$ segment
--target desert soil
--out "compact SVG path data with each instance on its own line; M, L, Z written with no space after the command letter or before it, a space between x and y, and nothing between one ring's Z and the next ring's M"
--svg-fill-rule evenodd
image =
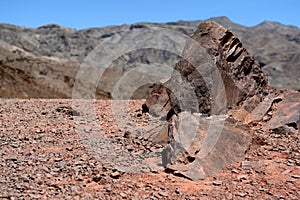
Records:
M108 165L119 157L117 150L113 150L108 154L98 156L89 149L79 131L76 119L81 113L72 114L72 100L55 99L51 100L43 99L0 99L0 199L7 199L300 199L300 135L265 133L256 131L253 136L253 142L244 159L227 167L213 177L199 181L193 181L167 173L160 167L150 169L146 167L131 173L113 169L114 165ZM134 132L146 126L151 117L141 111L142 100L130 101L127 111L121 109L117 112L124 112L124 115L119 115L119 120L115 117L112 107L112 101L98 100L95 103L96 120L94 126L100 126L99 134L109 142L103 145L115 144L124 152L135 154L138 162L148 158L156 159L162 147L152 144ZM130 121L120 128L118 121L122 121L122 117L130 116ZM137 160L128 160L128 165L135 165ZM97 127L89 127L86 133L92 132ZM144 134L141 130L139 134Z

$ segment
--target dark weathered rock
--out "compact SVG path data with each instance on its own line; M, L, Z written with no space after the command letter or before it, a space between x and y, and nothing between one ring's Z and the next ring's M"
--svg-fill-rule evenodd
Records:
M274 112L272 118L267 122L263 128L265 130L271 130L278 129L285 126L292 128L296 132L300 133L300 94L299 92L289 91L284 91L282 101L278 102L276 106L276 111L274 108Z
M169 137L170 143L166 149L166 168L172 171L176 174L180 174L190 179L195 180L203 179L213 175L226 166L242 158L249 147L252 138L251 134L247 128L237 126L234 121L223 115L207 117L202 117L198 115L192 115L186 112L180 112L177 117L174 116L170 125Z
M299 132L300 112L300 93L298 92L286 90L276 91L278 90L273 90L270 94L266 96L262 102L251 112L247 116L245 119L246 124L256 123L260 122L263 126L263 130L267 131L271 130L277 133Z
M282 101L283 95L281 95L277 93L272 93L268 95L267 95L262 102L258 104L256 108L250 113L247 116L245 120L245 121L248 125L249 123L262 121L265 115L271 110L272 106L274 103Z
M157 115L164 116L172 110L176 113L183 111L217 114L224 113L226 107L234 107L246 101L244 108L249 111L253 110L256 105L260 102L265 92L267 84L267 79L258 63L247 51L242 45L238 38L231 32L215 22L209 21L200 24L198 28L189 41L187 41L183 54L184 59L177 63L174 69L171 79L164 84L160 84L153 88L152 94L148 97L146 104L149 109Z
M190 40L188 40L183 51L183 60L176 64L175 69L170 79L163 84L155 85L151 94L146 101L146 105L150 113L170 120L167 131L169 141L163 159L163 163L168 170L172 171L176 174L180 174L192 180L198 180L214 174L227 165L242 158L251 141L251 133L247 128L237 127L234 120L227 119L226 115L221 115L229 108L241 106L248 112L252 111L255 107L262 99L267 90L267 80L259 65L231 32L214 22L202 22ZM200 113L212 114L211 118L206 118ZM155 136L161 135L156 133Z
M240 41L233 33L215 22L205 22L200 24L198 28L192 37L196 41L204 48L214 61L222 76L224 84L228 106L237 106L240 102L257 95L261 96L267 83L267 79L258 63L253 56L249 54ZM188 50L191 52L194 50Z
M147 107L151 113L168 119L168 135L168 141L163 156L163 164L169 171L193 180L197 180L212 176L226 166L243 158L245 153L249 148L252 138L252 128L257 130L256 124L266 133L270 130L276 133L281 132L287 133L299 130L300 112L300 92L273 89L267 85L267 80L258 63L246 50L235 36L229 31L214 22L202 22L186 45L183 54L185 59L176 64L174 72L169 80L163 84L156 85L146 102ZM242 162L242 167L246 166L245 162L251 161ZM228 116L223 114L229 110ZM155 137L161 134L151 134ZM203 113L212 115L207 117Z

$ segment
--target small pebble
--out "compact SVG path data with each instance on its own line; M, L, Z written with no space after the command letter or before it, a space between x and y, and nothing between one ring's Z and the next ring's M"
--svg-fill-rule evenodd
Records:
M296 181L295 180L294 178L289 178L285 181L288 182L292 183Z
M110 174L112 178L119 178L121 174L117 171L116 171L114 172L113 172Z
M292 175L291 177L296 179L300 179L300 175Z
M243 197L244 197L248 194L241 192L240 193L239 191L238 196Z
M211 183L215 186L219 186L222 185L222 181L216 181L218 180L214 181Z

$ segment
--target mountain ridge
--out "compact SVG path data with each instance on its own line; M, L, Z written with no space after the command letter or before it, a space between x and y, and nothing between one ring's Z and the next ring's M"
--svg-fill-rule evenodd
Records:
M186 20L182 19L175 21L155 22L138 21L133 23L127 23L116 25L95 26L92 26L84 28L76 28L67 26L63 26L55 23L51 23L38 26L34 27L29 27L22 25L16 25L8 23L0 23L0 25L15 27L26 29L36 29L48 27L53 27L71 29L71 30L80 31L90 29L99 29L124 26L128 25L141 24L166 24L170 25L183 24L192 24L196 23L198 24L202 21L215 21L219 23L223 23L227 22L246 27L251 28L259 26L270 23L271 24L276 24L282 26L290 27L300 29L300 27L297 26L292 24L285 24L277 21L269 20L264 20L254 25L245 25L241 23L237 23L230 19L229 17L225 16L220 16L216 17L212 17L202 20Z
M3 41L8 45L3 49L0 44L0 52L17 47L25 51L18 54L13 51L4 53L0 53L0 63L5 66L22 70L40 84L55 90L63 91L59 83L72 86L78 69L80 65L91 51L102 41L115 35L119 35L126 31L137 29L144 29L150 26L169 29L180 32L187 35L192 35L199 23L204 20L186 21L181 20L176 22L160 23L151 23L143 22L132 24L126 24L118 26L108 26L100 28L90 28L78 30L61 26L54 24L50 24L34 28L29 28L6 24L0 24L0 41ZM270 84L278 88L286 88L300 91L300 30L297 26L284 25L277 22L264 21L255 26L248 27L232 22L228 17L217 17L208 19L220 24L234 32L240 39L245 47L256 58L263 68L268 77ZM165 59L162 55L154 51L140 54L141 58L130 54L130 63L135 62L139 63ZM39 65L39 60L27 60L24 63L20 57L26 57L26 52L39 56L54 59L55 61L42 61L43 65ZM105 83L103 88L99 88L99 98L110 98L110 94L114 83ZM168 64L173 65L178 61L177 56L168 58ZM67 93L62 96L65 98L71 98L71 94L72 88L67 88ZM123 74L114 75L115 71L108 72L109 77L114 76L119 77ZM14 84L12 79L10 84L6 84L0 83L0 86ZM65 62L73 63L64 68ZM125 60L121 65L128 64L129 60ZM1 97L11 97L3 93ZM57 98L61 96L53 96L48 97ZM19 80L18 83L21 84L23 80ZM52 66L61 66L61 68ZM29 66L37 66L34 68Z

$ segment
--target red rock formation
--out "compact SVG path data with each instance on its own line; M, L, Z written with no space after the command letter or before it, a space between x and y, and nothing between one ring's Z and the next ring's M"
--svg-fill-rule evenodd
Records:
M266 91L267 79L258 63L253 56L249 54L240 41L231 32L215 22L208 21L200 24L198 28L186 45L183 54L183 58L180 62L176 64L174 72L170 80L161 86L156 86L147 100L146 104L151 112L157 115L165 115L172 109L177 113L184 111L218 114L223 111L222 105L225 95L227 104L225 106L230 108L244 103L245 110L251 111L261 101L263 96ZM224 85L223 90L217 89L219 81ZM220 76L215 75L216 69ZM211 61L207 67L207 60ZM222 92L225 94L215 94ZM163 86L168 89L162 89Z
M173 172L194 180L202 179L213 175L225 166L242 158L251 143L253 130L259 129L267 134L270 130L277 133L298 132L300 120L300 93L286 90L279 91L268 86L266 77L257 61L248 53L239 40L233 33L215 22L208 21L200 24L193 36L187 42L183 54L184 59L177 63L172 77L166 83L155 85L144 106L150 113L167 119L169 124L168 133L158 134L156 135L168 135L168 142L163 160L166 168ZM203 113L212 115L206 118Z

